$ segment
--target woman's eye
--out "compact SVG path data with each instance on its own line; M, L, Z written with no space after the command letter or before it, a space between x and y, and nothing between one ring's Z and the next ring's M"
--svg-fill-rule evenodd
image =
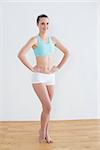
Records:
M46 23L41 23L43 25ZM49 24L48 22L47 25Z

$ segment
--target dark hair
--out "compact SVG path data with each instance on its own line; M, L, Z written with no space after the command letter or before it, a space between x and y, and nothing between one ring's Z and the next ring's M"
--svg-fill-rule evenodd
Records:
M43 17L48 18L48 16L44 14L42 14L38 16L37 19L37 24L38 24L40 19Z

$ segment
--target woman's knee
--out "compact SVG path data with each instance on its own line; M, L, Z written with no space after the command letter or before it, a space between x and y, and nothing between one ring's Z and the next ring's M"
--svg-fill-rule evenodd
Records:
M43 111L48 114L49 113L51 112L51 104L46 104L48 105L43 106Z

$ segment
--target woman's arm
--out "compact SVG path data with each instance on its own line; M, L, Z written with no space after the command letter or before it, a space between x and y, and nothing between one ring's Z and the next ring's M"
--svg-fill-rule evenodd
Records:
M33 66L29 63L25 57L25 55L29 50L36 42L35 38L33 37L31 38L30 38L28 42L22 47L18 54L19 55L17 55L20 60L26 67L32 71L33 71Z
M53 41L54 41L56 47L60 49L58 50L62 50L60 51L63 52L64 55L61 61L57 66L58 69L60 69L65 63L70 55L68 49L65 47L64 46L56 37L53 37Z

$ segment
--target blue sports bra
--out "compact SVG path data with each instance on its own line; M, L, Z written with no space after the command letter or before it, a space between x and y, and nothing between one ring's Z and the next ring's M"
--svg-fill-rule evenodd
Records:
M32 48L34 49L34 53L36 57L41 56L47 56L54 52L55 51L55 47L53 42L49 36L48 39L48 43L44 42L42 38L41 39L40 35L37 35L38 45L36 48Z

